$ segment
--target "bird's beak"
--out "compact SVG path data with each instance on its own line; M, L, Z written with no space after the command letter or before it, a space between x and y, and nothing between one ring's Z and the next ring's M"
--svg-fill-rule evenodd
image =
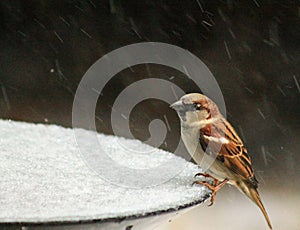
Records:
M180 100L176 102L171 105L170 104L170 108L175 109L173 110L179 111L184 109L184 106L181 100Z

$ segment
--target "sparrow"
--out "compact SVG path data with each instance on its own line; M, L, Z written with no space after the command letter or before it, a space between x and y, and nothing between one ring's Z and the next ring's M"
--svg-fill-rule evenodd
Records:
M185 95L178 101L169 106L176 111L180 119L181 127L181 137L189 153L197 164L201 165L204 159L210 160L210 165L204 173L197 173L194 177L201 176L212 179L214 183L198 180L193 183L207 186L212 192L210 206L214 203L216 192L221 189L224 185L228 183L234 186L254 202L261 210L267 222L270 229L272 229L271 222L257 190L258 186L258 182L255 177L250 158L242 141L232 126L220 112L216 104L210 99L203 94L195 93Z

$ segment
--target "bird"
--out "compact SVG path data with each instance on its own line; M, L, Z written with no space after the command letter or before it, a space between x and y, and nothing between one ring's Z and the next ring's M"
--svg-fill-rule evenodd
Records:
M272 228L270 219L258 193L258 182L254 174L252 164L246 148L237 133L229 122L220 112L216 103L206 96L199 93L190 93L183 96L177 101L169 106L176 111L180 119L181 127L181 137L189 153L197 164L201 165L203 159L210 159L210 165L204 173L197 173L195 177L201 176L211 179L212 183L201 180L197 180L192 184L199 184L208 187L212 192L209 207L214 203L216 193L227 183L234 186L256 204L262 212L270 229Z

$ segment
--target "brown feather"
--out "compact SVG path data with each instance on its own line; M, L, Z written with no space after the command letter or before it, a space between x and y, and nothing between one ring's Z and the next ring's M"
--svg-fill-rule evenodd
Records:
M237 181L236 181L235 185L260 208L267 222L270 229L272 229L272 225L267 213L261 200L257 190L258 182L255 177L251 164L251 160L243 143L232 126L226 120L222 117L216 122L208 125L201 129L200 130L200 143L203 149L206 153L213 154L217 154L217 160L221 161L227 169L236 174L242 179ZM204 136L219 138L225 137L228 143L222 143L220 147L220 143L214 143L214 139L207 140Z
M226 168L230 169L234 173L242 177L243 179L248 181L253 184L253 186L257 187L257 181L255 178L250 158L244 145L242 141L237 134L232 126L222 116L219 120L214 123L208 125L201 129L200 130L200 142L203 150L211 154L217 154L217 159L223 162ZM219 138L224 137L230 143L223 143L220 148L220 143L212 143L215 142L211 140L207 140L204 136L209 136ZM210 142L209 149L207 149L209 141Z
M249 198L259 207L263 214L267 222L270 229L272 229L272 227L270 219L262 202L260 198L259 194L257 190L257 188L253 187L252 184L247 181L242 181L244 182L237 183L237 185L236 186Z

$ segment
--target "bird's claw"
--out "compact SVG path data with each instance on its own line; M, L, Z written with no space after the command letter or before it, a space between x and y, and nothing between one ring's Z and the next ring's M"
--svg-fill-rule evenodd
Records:
M210 178L214 180L214 181L218 181L218 179L214 177L207 173L196 173L194 177L194 178L198 176L202 176L206 178Z
M213 205L215 197L216 194L214 190L216 188L214 187L207 182L199 181L195 181L191 184L193 185L197 184L202 185L206 187L211 190L212 190L212 196L211 194L210 204L207 206L209 207Z
M199 184L205 186L212 191L210 202L209 207L213 205L214 203L215 198L217 191L225 185L228 181L228 179L224 179L222 182L218 183L219 182L216 178L215 181L214 185L212 185L205 181L195 181L194 180L193 185L195 184Z
M213 186L207 182L205 181L201 181L197 180L199 181L195 181L191 184L193 185L198 184L198 185L202 185L208 188L213 191L214 191L214 186Z
M201 173L197 173L194 175L194 179L195 178L199 176L207 177L207 174Z

